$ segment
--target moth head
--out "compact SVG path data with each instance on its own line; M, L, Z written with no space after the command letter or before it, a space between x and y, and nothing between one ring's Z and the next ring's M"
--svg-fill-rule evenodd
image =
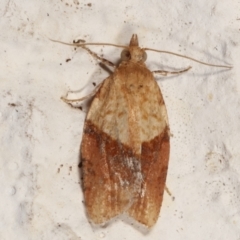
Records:
M121 60L124 61L143 62L145 62L147 58L147 55L145 51L138 47L129 47L128 49L124 49L121 54Z
M138 39L137 34L133 34L129 44L129 47L124 49L121 54L121 60L124 61L142 62L145 62L147 58L147 55L145 51L139 47Z

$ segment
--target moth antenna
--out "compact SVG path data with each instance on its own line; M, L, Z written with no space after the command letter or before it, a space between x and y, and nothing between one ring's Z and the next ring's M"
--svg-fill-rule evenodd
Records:
M163 53L174 55L176 56L185 58L196 62L204 65L216 67L230 68L233 68L233 66L223 65L219 65L207 63L193 58L191 57L190 57L176 53L168 51L161 50L157 50L149 48L143 48L143 50L153 51Z
M54 42L60 43L65 45L79 47L89 45L99 45L104 46L102 45L108 46L112 46L120 48L125 48L125 49L129 47L127 46L114 44L108 43L76 43L70 44L72 43L67 43L60 41L52 39L49 38L49 40L53 41Z

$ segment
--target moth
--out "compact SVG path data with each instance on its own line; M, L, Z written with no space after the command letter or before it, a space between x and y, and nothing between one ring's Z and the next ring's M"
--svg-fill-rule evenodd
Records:
M116 67L112 75L105 79L95 94L86 117L81 146L81 153L83 180L83 190L87 214L90 220L95 224L102 224L121 214L126 213L138 222L150 228L156 223L162 203L167 174L170 150L170 133L167 112L162 93L152 73L159 73L165 75L170 72L164 71L157 71L151 72L144 63L146 59L146 50L158 51L153 49L139 47L137 35L133 33L129 46L106 44L124 48L121 55L121 63ZM77 43L73 46L79 46L87 50L92 55L107 65L114 66L111 62L98 56L86 47L86 45L99 45L95 44ZM227 66L209 64L184 56L185 57L203 64L221 67L231 67ZM190 67L181 71L169 73L176 74L188 71ZM63 99L68 103L79 100L73 100Z

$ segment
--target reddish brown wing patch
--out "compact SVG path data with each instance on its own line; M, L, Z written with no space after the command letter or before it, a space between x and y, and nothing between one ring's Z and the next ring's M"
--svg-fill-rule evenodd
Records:
M166 111L160 90L148 69L144 66L140 66L132 64L123 64L117 69L115 74L105 80L102 86L96 94L86 119L81 149L81 155L83 163L83 178L84 194L87 211L90 219L97 224L101 224L122 213L127 212L137 221L150 227L155 223L158 217L162 201L166 177L169 154L169 132ZM135 75L132 68L138 68Z
M126 211L137 221L149 227L153 226L157 220L160 211L166 179L170 148L168 131L167 127L164 132L149 142L142 144L142 157L135 156L131 149L112 139L100 130L89 121L86 122L82 146L83 176L84 193L86 205L89 217L94 223L99 224L104 223L114 217ZM141 161L141 169L139 169L139 161Z
M136 199L136 200L128 211L130 216L131 216L137 221L149 227L153 226L156 222L158 218L162 202L166 179L168 166L170 146L168 128L166 128L160 135L156 137L150 142L145 142L142 144L141 169L144 177L141 188L141 192Z
M83 177L84 195L87 209L89 217L94 223L99 224L103 223L120 214L128 210L132 203L139 193L141 180L139 164L139 156L138 158L132 153L131 149L112 139L95 126L89 121L87 120L85 125L84 136L82 144Z

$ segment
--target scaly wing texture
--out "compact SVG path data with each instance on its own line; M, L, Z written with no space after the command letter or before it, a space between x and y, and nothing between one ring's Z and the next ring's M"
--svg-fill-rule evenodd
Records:
M127 211L133 218L149 227L153 225L156 221L160 210L166 177L169 154L169 145L168 122L166 110L162 96L158 86L151 73L143 64L129 63L123 62L111 77L106 79L94 98L86 119L83 138L81 148L81 155L83 163L83 179L84 193L87 211L90 219L97 224L103 223L115 216Z
M149 227L153 226L156 222L158 218L162 202L166 179L167 173L170 146L169 141L168 129L166 128L161 134L157 136L149 142L144 142L142 145L142 153L141 160L142 166L141 170L144 177L144 181L141 187L141 192L136 199L136 200L128 211L130 216L131 216L137 221Z

